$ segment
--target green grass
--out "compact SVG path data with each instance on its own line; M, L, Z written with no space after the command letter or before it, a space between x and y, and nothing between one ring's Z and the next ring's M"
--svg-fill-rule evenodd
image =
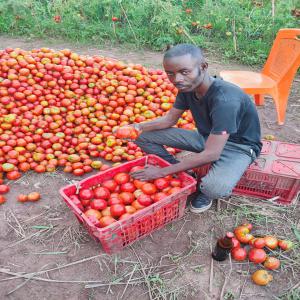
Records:
M279 299L286 300L299 300L300 298L300 289L295 289L293 290L292 290L285 294L280 297Z
M221 51L227 58L234 58L249 64L259 64L264 62L267 56L278 29L286 27L299 27L299 20L290 13L296 6L297 0L275 1L275 15L273 19L271 0L175 0L59 0L0 0L0 33L16 36L23 36L41 38L54 37L84 43L100 44L106 41L111 41L115 43L130 43L138 47L146 47L156 50L165 49L167 44L174 44L184 42L192 42L202 47ZM61 22L54 22L54 16L61 16ZM118 22L112 22L112 16L119 18ZM203 26L209 24L213 25L211 29L207 29ZM187 8L192 9L190 13L185 12ZM198 22L196 26L192 26L192 22Z

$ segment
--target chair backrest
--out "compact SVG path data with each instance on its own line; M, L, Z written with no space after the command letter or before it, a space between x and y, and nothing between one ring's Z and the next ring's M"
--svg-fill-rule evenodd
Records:
M282 80L288 81L292 81L300 65L300 28L293 28L289 29L283 29L279 30L275 39L267 60L262 71L262 73L270 77L278 83Z

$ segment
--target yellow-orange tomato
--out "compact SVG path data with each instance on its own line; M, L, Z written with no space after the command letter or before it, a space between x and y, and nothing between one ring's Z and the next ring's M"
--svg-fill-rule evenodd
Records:
M277 248L278 244L278 239L276 237L272 236L265 236L264 239L267 247L273 250Z
M103 217L99 219L101 229L102 228L103 228L110 225L115 222L117 221L112 217L109 215L106 216L103 216Z
M146 207L142 205L136 200L132 202L131 206L135 208L137 210L139 210L144 208Z
M273 280L273 276L266 271L267 270L257 270L257 271L253 273L251 277L254 283L258 285L264 286L266 285Z
M278 259L274 257L267 257L267 258L264 263L264 267L270 270L274 270L279 268L280 267L280 263L279 259Z
M136 208L134 208L134 207L130 205L126 205L125 208L126 212L130 214L132 214L136 212Z
M98 210L93 209L89 209L84 213L87 217L91 216L95 216L99 221L101 219L102 215Z
M40 197L40 193L36 192L32 192L27 195L28 201L34 201L32 202L37 201L39 200L41 196Z
M105 216L111 216L110 207L107 207L101 211L102 215Z

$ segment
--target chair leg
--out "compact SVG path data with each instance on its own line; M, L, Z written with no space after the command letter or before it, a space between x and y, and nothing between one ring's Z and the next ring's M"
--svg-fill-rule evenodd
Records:
M255 102L256 106L260 106L264 105L264 95L259 94L255 94L254 97Z
M273 98L274 100L277 113L278 123L279 125L283 125L285 121L286 111L288 99L288 95L282 95L278 94L280 95L274 95Z

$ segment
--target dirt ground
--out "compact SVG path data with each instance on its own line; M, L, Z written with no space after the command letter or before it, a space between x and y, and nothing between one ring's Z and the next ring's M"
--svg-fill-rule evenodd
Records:
M212 278L210 253L217 237L247 219L256 225L257 234L275 234L282 238L287 237L295 240L291 230L292 224L300 229L299 217L300 209L297 205L287 208L276 207L261 201L243 197L233 197L229 202L221 201L221 209L213 208L199 216L186 212L184 218L170 224L128 247L116 255L106 255L100 245L89 236L60 197L59 189L75 178L58 171L54 173L41 175L30 172L12 184L7 203L0 207L0 299L36 300L69 299L190 299L275 299L300 281L300 261L297 253L286 254L282 270L273 272L274 280L268 287L258 287L251 282L250 274L259 267L247 262L237 263L228 260L222 263L214 263ZM56 49L69 48L81 54L96 54L120 59L126 62L141 63L149 67L161 68L162 53L104 46L100 47L72 45L58 41L35 41L0 37L0 49L8 47L29 49L47 46ZM273 101L267 97L265 106L258 108L263 135L274 134L277 140L296 143L300 143L300 76L294 80L289 100L285 126L278 126ZM206 53L211 75L217 75L221 69L249 69L249 67L226 61L217 53ZM39 191L43 197L39 203L18 204L16 198L19 193L26 193L34 190Z

